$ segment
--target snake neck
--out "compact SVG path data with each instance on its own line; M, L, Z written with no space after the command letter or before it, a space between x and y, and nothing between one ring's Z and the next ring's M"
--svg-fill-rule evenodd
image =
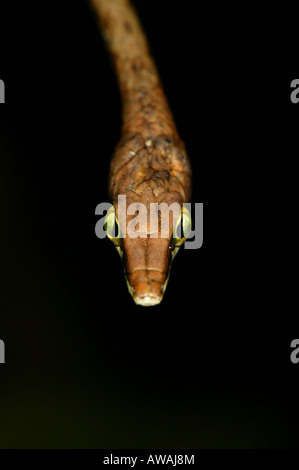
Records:
M102 32L115 68L122 101L122 118L123 122L122 135L126 136L139 134L147 141L161 135L166 135L177 141L178 136L175 124L166 98L163 90L157 69L149 51L148 43L136 13L127 0L91 0L99 20Z

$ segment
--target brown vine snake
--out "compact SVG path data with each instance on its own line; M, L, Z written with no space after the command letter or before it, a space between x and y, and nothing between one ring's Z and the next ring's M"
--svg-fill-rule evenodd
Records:
M114 65L122 99L122 136L111 159L109 181L109 194L113 205L106 218L106 230L109 237L114 243L123 260L128 288L136 304L147 306L157 305L161 302L167 283L172 259L186 238L177 238L175 231L179 223L191 227L190 213L183 209L183 203L191 201L191 167L183 143L179 136L161 84L155 64L149 52L148 44L137 14L128 0L90 0L100 26L101 31ZM175 202L182 208L178 219L171 217L166 238L161 236L161 222L160 218L157 232L154 237L148 224L145 229L144 237L133 238L129 236L123 238L112 236L112 228L116 223L122 231L126 231L126 226L133 218L133 214L122 217L121 210L118 200L119 195L126 196L127 205L143 203L148 211L151 203L165 203L169 205Z

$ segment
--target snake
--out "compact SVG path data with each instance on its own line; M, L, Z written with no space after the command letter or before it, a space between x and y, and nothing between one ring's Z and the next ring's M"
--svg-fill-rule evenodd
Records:
M124 272L129 292L137 305L146 306L158 305L162 300L168 282L171 265L175 255L186 239L191 229L191 214L183 205L191 201L191 166L184 143L178 133L162 84L156 65L150 51L150 47L134 5L128 0L90 0L95 17L113 64L115 71L121 98L122 110L122 126L120 140L116 146L111 158L108 182L108 193L112 204L106 216L105 228L108 236L115 246L123 261ZM156 233L152 234L149 222L142 225L143 236L135 237L118 235L125 232L134 215L128 214L119 202L121 196L126 196L126 207L132 204L136 209L135 217L142 219L138 209L142 203L149 215L151 206L160 208L162 203L170 206L175 202L181 209L179 213L169 218L168 232L162 235L161 211L157 211L158 223ZM183 233L177 235L178 229L182 225Z

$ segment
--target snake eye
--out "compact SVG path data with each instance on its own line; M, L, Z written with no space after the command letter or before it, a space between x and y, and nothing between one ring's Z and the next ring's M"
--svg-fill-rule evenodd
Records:
M191 216L188 210L183 206L181 212L181 214L175 226L173 231L172 244L173 247L177 247L181 246L188 237L191 231L192 224L191 220Z
M116 247L116 248L121 247L123 243L123 239L121 236L121 230L120 226L116 217L115 210L114 206L111 206L107 213L105 220L104 228L106 232L109 239L113 242Z

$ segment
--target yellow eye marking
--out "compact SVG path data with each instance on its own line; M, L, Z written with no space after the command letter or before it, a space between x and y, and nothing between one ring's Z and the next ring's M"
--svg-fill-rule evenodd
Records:
M188 237L191 231L192 225L191 216L188 210L183 206L181 212L181 214L177 221L173 231L172 244L172 246L176 247L180 247L185 241Z
M121 254L122 250L121 248L123 244L123 238L119 235L121 235L121 229L116 216L114 206L111 206L107 213L105 220L104 227L105 230L109 239L113 242L119 253Z

